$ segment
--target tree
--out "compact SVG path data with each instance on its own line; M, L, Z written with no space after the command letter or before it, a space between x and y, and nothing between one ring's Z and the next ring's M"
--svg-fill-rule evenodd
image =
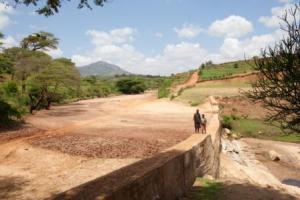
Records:
M144 84L141 80L131 79L122 79L117 82L116 85L119 91L125 94L137 94L142 93L144 92L146 88Z
M37 33L34 33L26 37L21 41L20 46L23 48L31 50L31 51L42 50L57 49L58 43L58 39L51 33L41 31Z
M16 47L4 50L4 53L13 63L14 76L19 80L21 81L22 88L22 92L24 95L26 88L26 81L27 79L31 74L39 72L41 69L45 68L51 64L51 57L43 52L35 51L31 51L27 49L19 48Z
M0 77L1 79L1 75L6 74L13 74L14 70L13 69L13 64L12 60L8 58L5 54L1 53L0 56Z
M27 6L38 6L38 4L42 2L42 6L36 10L37 13L46 16L50 16L56 13L58 13L60 8L61 8L63 0L49 0L45 1L41 0L15 0L13 1L17 4L23 4ZM92 8L90 4L91 0L78 0L78 8L80 9L86 7L90 9ZM103 6L105 2L109 1L107 0L93 0L93 1L96 6Z
M282 17L283 23L282 28L286 33L287 36L285 37L273 47L268 47L262 51L260 58L255 58L255 69L259 71L258 80L252 84L252 90L246 93L249 98L255 101L261 101L271 111L268 119L273 120L280 121L283 128L289 128L297 131L298 133L300 130L300 30L300 22L299 18L300 4L295 4L295 6L289 10L286 11L286 14Z
M44 105L46 109L50 109L51 103L54 102L58 102L62 98L62 94L64 89L74 90L78 90L80 82L80 75L74 64L69 59L63 58L53 60L51 65L45 68L38 73L33 75L30 80L30 86L28 94L30 101L30 111L31 113L36 109Z

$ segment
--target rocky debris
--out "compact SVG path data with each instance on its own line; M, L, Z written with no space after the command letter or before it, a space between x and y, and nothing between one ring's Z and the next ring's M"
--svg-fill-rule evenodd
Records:
M227 134L227 135L231 133L231 131L229 129L225 128L223 129L225 134Z
M240 138L240 135L237 133L232 132L232 131L227 128L224 128L222 132L222 134L223 138L228 139L232 139L236 140Z
M238 139L240 137L235 133L233 133L232 136L233 139Z
M274 161L279 161L281 157L281 155L276 152L277 151L272 150L268 152L268 154L271 160Z
M227 139L222 139L222 151L223 153L228 155L235 161L242 165L246 165L245 161L241 158L241 147L239 142L235 140L231 141Z

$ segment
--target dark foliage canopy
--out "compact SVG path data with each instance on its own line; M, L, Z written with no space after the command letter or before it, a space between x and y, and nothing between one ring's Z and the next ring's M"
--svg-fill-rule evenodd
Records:
M117 85L119 91L125 94L136 94L143 93L145 89L145 86L143 82L139 80L127 79L122 79L124 80L120 80L116 83L116 87Z
M24 38L23 39L20 44L21 47L27 49L32 50L30 51L42 50L57 49L58 43L59 40L51 33L40 31L41 32L34 33Z
M46 16L50 16L54 14L59 12L59 10L62 6L63 0L46 0L48 1L40 0L11 0L14 1L16 5L21 4L23 4L27 6L34 5L32 6L36 6L40 7L35 11L39 14ZM105 2L109 1L107 0L77 0L78 2L78 8L80 9L85 7L91 9L91 2L92 2L97 6L103 6ZM72 0L67 0L70 1Z

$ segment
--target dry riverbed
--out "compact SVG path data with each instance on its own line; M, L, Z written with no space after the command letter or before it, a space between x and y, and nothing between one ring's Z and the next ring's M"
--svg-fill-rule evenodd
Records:
M195 108L166 100L157 100L154 91L141 95L132 95L80 101L75 103L53 107L50 111L41 111L32 116L27 117L25 127L0 133L0 199L43 199L106 174L144 158L151 156L184 140L193 133L192 116ZM209 108L204 105L200 109L209 116Z

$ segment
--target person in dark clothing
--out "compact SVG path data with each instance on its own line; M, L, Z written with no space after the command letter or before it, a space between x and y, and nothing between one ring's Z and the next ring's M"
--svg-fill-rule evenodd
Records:
M198 134L201 126L201 116L198 109L197 109L195 114L194 115L194 116L193 120L194 119L195 130L196 134L197 132Z

